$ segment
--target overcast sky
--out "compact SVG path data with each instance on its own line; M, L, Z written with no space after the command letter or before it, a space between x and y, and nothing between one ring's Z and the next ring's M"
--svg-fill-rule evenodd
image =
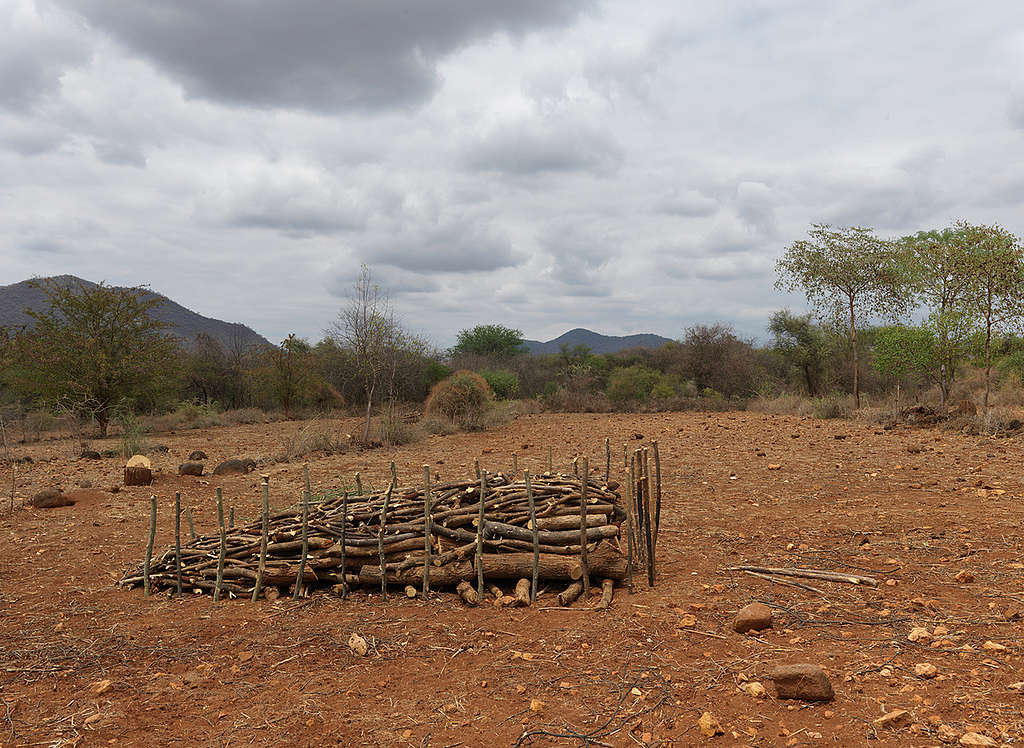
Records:
M446 347L464 327L499 321L543 341L579 325L609 334L654 332L678 339L692 323L725 321L747 336L762 336L771 311L804 302L774 291L774 260L814 222L867 225L886 237L946 225L959 218L1024 230L1024 2L752 0L716 3L673 0L346 0L114 2L107 0L0 0L0 284L62 272L119 285L146 285L205 315L246 323L275 342L293 331L316 341L344 303L362 262L368 265L407 327Z

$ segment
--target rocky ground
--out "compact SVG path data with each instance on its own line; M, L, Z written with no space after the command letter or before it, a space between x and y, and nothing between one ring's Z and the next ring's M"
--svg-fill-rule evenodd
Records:
M532 745L1009 745L1024 741L1021 617L1024 612L1024 562L1020 529L1023 457L1019 438L995 439L953 432L739 413L639 415L527 415L494 432L436 437L405 447L310 458L314 491L351 485L358 470L368 485L383 485L391 459L411 482L427 463L445 479L468 475L476 457L490 470L508 469L514 451L522 468L543 469L549 444L563 467L579 451L603 463L604 439L610 437L619 469L623 445L660 441L665 495L655 589L618 590L610 611L593 610L594 599L560 610L552 586L529 608L466 607L449 591L421 601L357 591L347 601L320 594L298 602L152 598L114 583L144 555L150 494L159 497L158 548L172 541L174 492L180 491L202 533L215 529L214 487L220 485L240 519L256 515L259 471L271 474L272 503L280 508L298 500L301 464L269 462L303 424L288 422L151 435L169 451L153 453L154 486L110 491L124 477L121 459L79 460L76 440L48 440L14 449L35 461L18 465L17 504L46 486L78 492L75 506L0 512L0 745L322 744L423 746ZM830 702L778 699L772 669L799 664L818 666L835 693ZM876 578L878 587L792 577L798 588L731 570L741 564L821 569ZM196 448L209 453L209 466L232 456L264 460L256 474L218 478L177 476L177 467ZM772 628L734 632L737 612L755 601L768 606ZM347 645L353 632L367 640L362 657Z

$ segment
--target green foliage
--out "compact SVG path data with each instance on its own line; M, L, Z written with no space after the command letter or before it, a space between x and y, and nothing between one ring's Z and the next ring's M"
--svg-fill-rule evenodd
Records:
M653 397L664 398L671 397L677 393L677 389L669 376L643 365L635 364L634 365L613 370L608 379L607 394L612 403L621 404L631 401L641 401Z
M494 395L486 381L477 373L466 370L460 370L434 386L425 404L426 417L443 416L464 430L478 430L484 427L487 413L491 407Z
M812 323L810 315L795 315L787 309L774 312L770 320L769 331L773 337L772 349L786 361L791 368L799 372L809 395L814 396L819 388L823 373L826 352L825 337L820 327Z
M142 288L114 288L102 284L91 286L80 283L62 285L53 281L40 281L35 284L44 292L50 305L48 309L26 311L34 320L34 328L20 333L9 341L7 382L24 396L95 419L104 437L118 404L128 403L136 407L155 407L176 387L180 353L176 339L163 333L167 325L152 318L150 312L163 301L160 297L146 295Z
M313 406L324 407L340 403L341 399L320 376L313 350L308 342L291 334L278 346L266 346L256 354L256 366L250 373L254 391L273 407L281 408L287 417L293 417L297 409Z
M497 398L501 400L514 399L518 396L519 390L519 380L517 375L513 372L501 370L484 370L479 372L494 393Z
M876 329L873 333L873 352L872 365L879 373L901 379L914 374L930 380L938 376L939 362L939 352L935 330L924 324L916 326L889 326Z
M130 409L121 414L117 419L122 427L122 433L120 441L120 452L123 457L128 458L137 454L145 454L148 448L148 444L146 439L149 429L145 424L141 423L136 415Z
M505 357L514 356L525 352L524 341L521 331L498 324L488 324L462 330L457 334L457 344L450 350L450 355L455 356L469 354L484 356Z

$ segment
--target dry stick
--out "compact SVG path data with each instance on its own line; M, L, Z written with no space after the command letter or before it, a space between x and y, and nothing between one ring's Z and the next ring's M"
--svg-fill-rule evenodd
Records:
M583 478L581 483L580 506L580 555L583 589L584 595L588 595L590 590L589 569L587 546L587 489L589 481L589 466L588 459L585 455L582 459L582 468Z
M863 584L873 587L877 587L879 582L875 578L861 575L838 573L825 570L751 566L727 567L731 571L741 571L775 575L787 576L853 584Z
M262 591L265 571L268 543L269 521L269 475L262 475L262 516L260 550L257 572L257 577L252 596L252 602L257 601Z
M431 521L432 501L430 482L430 470L429 465L423 465L424 479L424 561L422 587L422 596L427 600L429 593L429 576L431 557L431 545L432 525Z
M340 561L340 567L343 579L342 584L342 598L344 599L347 595L348 585L345 580L346 558L346 532L348 509L348 491L343 492L342 507L342 516L341 535L340 542L341 546Z
M301 593L303 578L308 556L308 519L310 496L308 463L304 463L304 469L305 489L303 493L302 522L301 534L302 546L300 561L295 583L292 600L297 600Z
M363 496L363 491L360 472L356 472L355 476L356 486L356 496Z
M485 505L487 478L486 469L480 473L480 500L476 541L476 545L475 560L477 568L477 590L478 598L482 600L484 591L483 552L483 536L485 521Z
M824 597L825 593L821 590L817 588L797 582L751 571L744 571L745 574L767 581L773 584L779 584L802 589L814 592Z
M645 537L647 557L647 573L649 586L653 588L655 584L655 563L653 541L653 533L651 511L651 489L649 457L647 448L643 448L643 475L642 479L643 485L642 490L645 531Z
M191 507L186 507L185 513L188 522L191 539L193 541L195 541L197 536L195 530Z
M383 540L386 529L386 517L395 483L394 477L392 481L389 485L381 508L378 535L378 552L381 571L381 586L382 600L387 601L387 593L386 589L387 581L385 556L383 548Z
M222 487L217 487L216 492L218 516L219 538L219 552L215 586L214 593L214 602L219 601L222 586L226 552L226 536L224 519Z
M552 452L552 448L549 444L547 452L548 452L547 457L547 469L548 473L551 473L553 469Z
M234 529L234 508L232 505L229 509L228 529Z
M539 567L539 531L537 525L536 517L535 502L530 475L528 471L524 471L524 479L526 487L530 515L529 520L532 532L533 552L532 574L531 578L530 599L531 603L535 602L538 587Z
M626 519L627 525L627 549L628 547L626 573L629 593L633 594L633 579L634 547L633 512L630 503L627 503Z
M151 560L155 538L156 528L156 522L157 500L155 495L152 494L150 508L150 524L146 556L144 564L144 590L145 596L149 596L151 592L150 572Z
M660 525L661 503L662 499L661 484L661 469L658 442L653 440L652 444L655 467L655 478L656 506L654 522L654 542L656 547Z
M16 489L17 463L12 463L12 473L11 488L9 504L9 513L13 513L14 504Z
M176 594L179 599L182 595L181 560L181 499L180 492L175 492L175 557L176 579Z
M606 459L605 480L606 487L610 479L610 464L611 456L610 443L610 439L606 437L605 442Z
M481 470L480 466L479 459L475 459L474 462L476 476L478 480L481 478Z

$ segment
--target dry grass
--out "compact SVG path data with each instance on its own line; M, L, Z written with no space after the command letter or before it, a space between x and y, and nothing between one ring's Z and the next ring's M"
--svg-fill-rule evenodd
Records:
M339 428L337 424L328 419L320 418L315 418L301 424L284 442L280 459L284 461L291 461L314 454L335 454L347 451L354 444L353 436Z

